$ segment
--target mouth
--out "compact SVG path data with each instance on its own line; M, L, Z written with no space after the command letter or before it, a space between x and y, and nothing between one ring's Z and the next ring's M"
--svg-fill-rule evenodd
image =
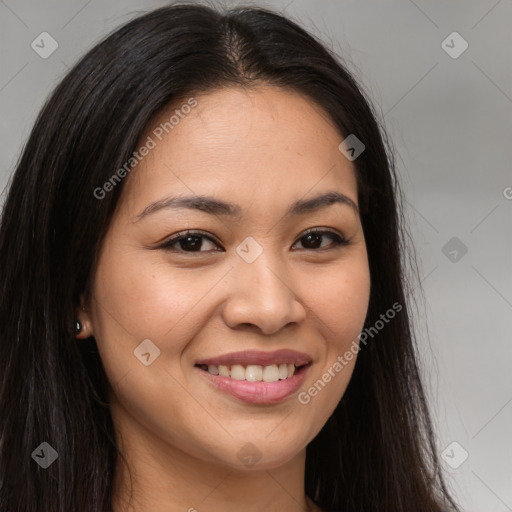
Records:
M230 365L196 364L195 366L204 371L212 375L227 378L234 380L252 382L265 382L270 383L279 381L289 379L311 364L311 363L300 365L289 363L280 363L282 364L262 365L249 364L244 366L240 364Z
M194 366L198 371L200 376L216 389L231 396L242 402L253 404L274 404L282 401L296 392L304 382L305 376L309 368L313 363L311 358L306 354L288 350L282 350L271 353L256 351L250 351L234 353L223 356L198 361Z

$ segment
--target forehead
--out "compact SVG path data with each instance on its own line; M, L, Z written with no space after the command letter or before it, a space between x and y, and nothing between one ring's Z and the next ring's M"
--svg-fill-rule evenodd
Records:
M152 147L129 175L123 193L123 200L132 212L141 210L149 203L169 195L213 195L248 206L258 203L263 210L277 203L284 207L299 198L334 189L346 194L357 204L357 187L354 165L337 150L343 137L327 114L313 101L295 92L270 86L252 89L228 88L193 96L193 101L187 98L160 113L142 136L138 147L145 145Z

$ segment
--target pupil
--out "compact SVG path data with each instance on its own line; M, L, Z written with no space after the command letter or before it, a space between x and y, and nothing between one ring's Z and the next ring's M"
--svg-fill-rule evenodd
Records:
M202 242L200 237L196 235L190 235L180 241L180 245L183 250L185 250L188 243L188 248L191 248L195 250L200 248ZM195 243L190 241L195 239Z
M310 234L306 235L306 240L308 240L309 241L305 243L309 243L312 238L313 240L313 245L315 245L315 241L318 242L322 235L312 233L314 234Z

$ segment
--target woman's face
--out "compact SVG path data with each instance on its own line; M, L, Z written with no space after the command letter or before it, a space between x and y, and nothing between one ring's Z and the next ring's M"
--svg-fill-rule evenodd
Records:
M88 319L110 383L113 421L124 439L143 439L155 454L179 453L234 468L250 468L256 460L259 469L276 467L296 457L319 432L346 390L356 359L343 357L348 350L354 354L367 312L370 284L366 247L357 207L357 191L354 165L337 149L343 138L318 107L298 94L270 86L250 90L228 88L195 97L197 105L191 108L175 106L162 114L139 142L149 148L128 175L118 208L103 244L95 274ZM172 204L171 198L187 198L205 195L218 203L196 203L203 208ZM341 201L308 202L327 194L339 194ZM185 235L180 241L168 242L179 233ZM305 367L288 374L292 364ZM177 108L182 114L167 124ZM344 237L347 245L335 243Z

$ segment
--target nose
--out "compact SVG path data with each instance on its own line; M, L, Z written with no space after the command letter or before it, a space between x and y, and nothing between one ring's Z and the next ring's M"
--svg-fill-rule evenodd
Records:
M248 328L257 329L266 335L272 335L289 324L299 325L306 317L306 311L294 290L294 283L290 281L289 274L282 265L277 265L275 260L266 257L266 250L254 261L250 264L240 259L231 272L229 294L222 312L225 323L233 329Z

